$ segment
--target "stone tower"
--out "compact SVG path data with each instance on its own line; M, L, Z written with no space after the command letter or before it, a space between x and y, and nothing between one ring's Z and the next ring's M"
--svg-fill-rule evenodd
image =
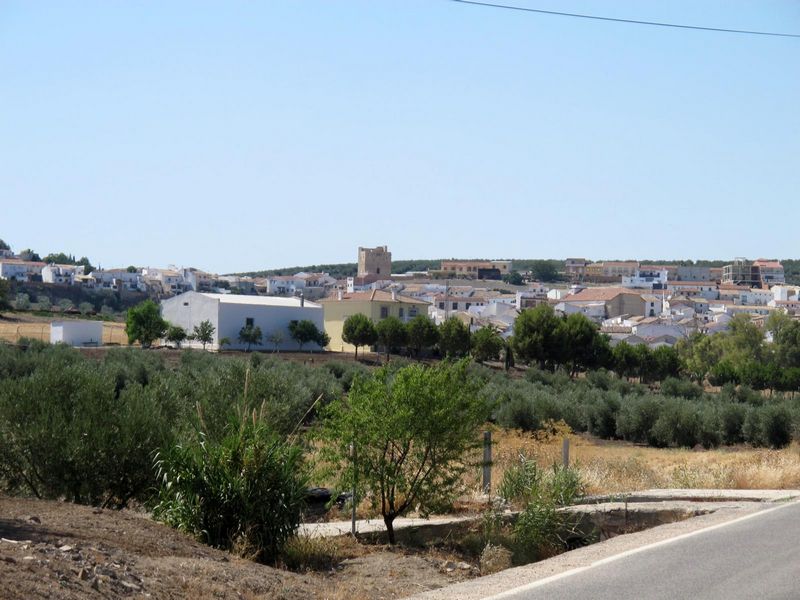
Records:
M358 252L358 277L364 277L374 275L387 278L391 273L391 254L388 250L388 246L382 246L374 248L367 248L359 247Z

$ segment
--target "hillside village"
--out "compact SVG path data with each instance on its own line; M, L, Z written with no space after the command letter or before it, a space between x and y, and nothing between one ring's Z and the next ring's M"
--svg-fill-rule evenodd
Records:
M581 258L566 258L557 282L535 281L533 271L516 271L513 260L442 260L438 269L393 273L389 247L358 248L357 274L341 279L324 272L298 272L291 275L219 275L191 267L176 268L130 267L87 270L86 265L46 262L28 250L16 255L5 243L0 250L0 278L11 282L11 302L24 295L25 302L51 309L50 297L75 287L108 297L140 299L147 297L160 301L166 318L190 330L202 318L210 318L218 332L211 348L218 348L221 339L233 338L243 323L260 326L264 331L275 332L274 349L291 349L284 331L289 321L302 317L313 321L330 336L328 350L351 352L355 349L341 338L344 320L358 312L377 322L392 315L405 323L419 315L428 315L438 326L451 317L462 321L473 332L490 325L505 339L513 336L514 323L521 310L549 303L559 315L581 313L593 321L614 345L625 340L629 345L671 346L695 332L710 334L724 332L735 315L744 313L761 328L774 310L800 319L800 286L787 284L783 266L777 259L736 259L721 267L647 263L636 261L592 261Z

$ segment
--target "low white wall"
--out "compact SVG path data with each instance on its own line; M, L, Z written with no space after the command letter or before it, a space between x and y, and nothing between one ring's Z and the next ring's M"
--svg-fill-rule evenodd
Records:
M50 339L51 343L64 343L73 346L85 346L87 345L98 346L102 345L103 325L102 321L97 321L76 320L74 321L55 321L51 323Z

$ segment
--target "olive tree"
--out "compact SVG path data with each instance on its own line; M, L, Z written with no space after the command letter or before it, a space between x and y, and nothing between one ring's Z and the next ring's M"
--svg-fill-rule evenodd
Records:
M393 521L413 507L424 515L446 507L459 494L463 474L469 466L469 453L481 444L480 428L488 414L487 406L479 395L476 382L469 376L466 360L455 364L443 363L432 367L416 364L392 372L385 366L369 378L356 378L348 395L335 400L327 407L320 432L325 445L323 455L337 472L341 488L356 489L358 497L368 497L382 514L390 543L395 544ZM354 460L350 451L351 443L355 449Z

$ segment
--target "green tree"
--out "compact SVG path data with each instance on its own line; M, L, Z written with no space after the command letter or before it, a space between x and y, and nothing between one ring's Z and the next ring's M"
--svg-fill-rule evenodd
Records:
M452 317L443 322L439 327L439 348L442 355L448 358L458 358L467 356L471 348L471 334L468 327L460 320L456 317Z
M513 271L509 273L502 276L502 281L509 284L514 285L524 285L524 280L521 274L517 271Z
M169 324L161 316L159 306L153 301L149 299L127 310L125 330L130 344L139 341L143 348L149 348L154 341L164 336Z
M214 333L216 329L210 320L205 320L193 327L192 339L201 343L204 350L206 349L206 345L212 343L214 338Z
M89 302L81 302L78 308L82 315L87 315L92 314L95 310L94 306Z
M29 295L25 293L18 293L14 305L16 310L30 310L31 306Z
M34 261L38 262L42 260L39 254L28 248L21 251L19 254L20 259L26 261Z
M321 347L326 346L330 339L325 332L320 330L313 321L307 320L292 320L289 325L289 333L293 340L298 343L300 352L306 343L316 343Z
M84 274L88 274L95 270L95 267L93 266L88 258L84 256L77 260L74 264L84 267Z
M418 357L424 349L428 349L434 347L437 343L439 339L439 332L434 322L427 315L418 315L410 320L406 325L409 345Z
M468 454L482 444L478 429L487 417L487 407L479 397L477 383L468 374L466 362L453 365L444 362L434 367L415 364L401 369L393 374L385 367L377 371L373 377L355 379L348 395L334 400L326 410L321 437L326 442L324 456L338 473L341 490L356 487L358 498L369 498L382 514L390 543L395 544L393 521L413 507L424 515L443 509L455 498L463 484L462 476L468 467ZM350 444L355 447L355 460L351 459Z
M252 345L261 345L263 335L260 326L246 325L239 330L238 338L238 342L246 344L246 352L250 351Z
M45 256L42 261L49 264L52 263L58 264L73 265L75 264L75 257L72 255L68 255L62 252L56 253L51 253Z
M397 348L405 344L407 340L407 332L405 326L401 320L396 317L390 316L379 321L375 328L377 336L377 341L384 347L387 361L389 359L390 353L393 348Z
M280 330L276 330L271 333L267 336L267 341L273 345L273 350L276 354L278 352L280 344L284 342L284 334Z
M180 348L182 343L187 339L188 335L186 331L183 327L175 325L169 325L167 329L165 339L169 342L175 344L176 348Z
M471 337L472 355L475 361L482 363L488 360L498 360L505 345L503 339L498 332L493 326L484 326L476 331Z
M561 343L560 330L562 319L557 316L551 306L547 304L541 304L533 308L523 310L517 318L514 324L514 334L512 340L512 347L516 357L522 359L525 363L538 362L540 367L544 368L549 363L559 364L560 360Z
M800 321L790 320L789 322L778 328L773 331L775 361L778 366L787 369L800 367Z
M679 377L681 364L677 350L669 346L660 346L652 352L653 367L655 378L661 381L669 377Z
M552 261L544 260L534 260L530 267L531 274L536 281L547 282L559 281L559 274L556 266Z
M126 268L126 272L130 273L134 273L138 272L138 268L135 266L131 265Z
M638 357L633 346L624 341L620 341L612 350L613 370L621 377L634 377L638 375Z
M4 250L9 251L12 249L10 247L4 240L0 239L0 250Z
M361 346L372 346L377 340L377 332L375 327L371 320L365 315L360 313L349 316L344 322L343 327L342 339L347 343L352 344L355 348L355 359L358 360L358 348Z
M10 292L10 282L4 279L0 279L0 311L9 308L8 299Z
M606 338L599 333L597 326L581 313L573 313L561 321L556 331L556 338L553 342L553 346L557 348L556 353L560 362L568 363L570 367L570 373L574 377L580 369L598 368L610 362L611 351Z

